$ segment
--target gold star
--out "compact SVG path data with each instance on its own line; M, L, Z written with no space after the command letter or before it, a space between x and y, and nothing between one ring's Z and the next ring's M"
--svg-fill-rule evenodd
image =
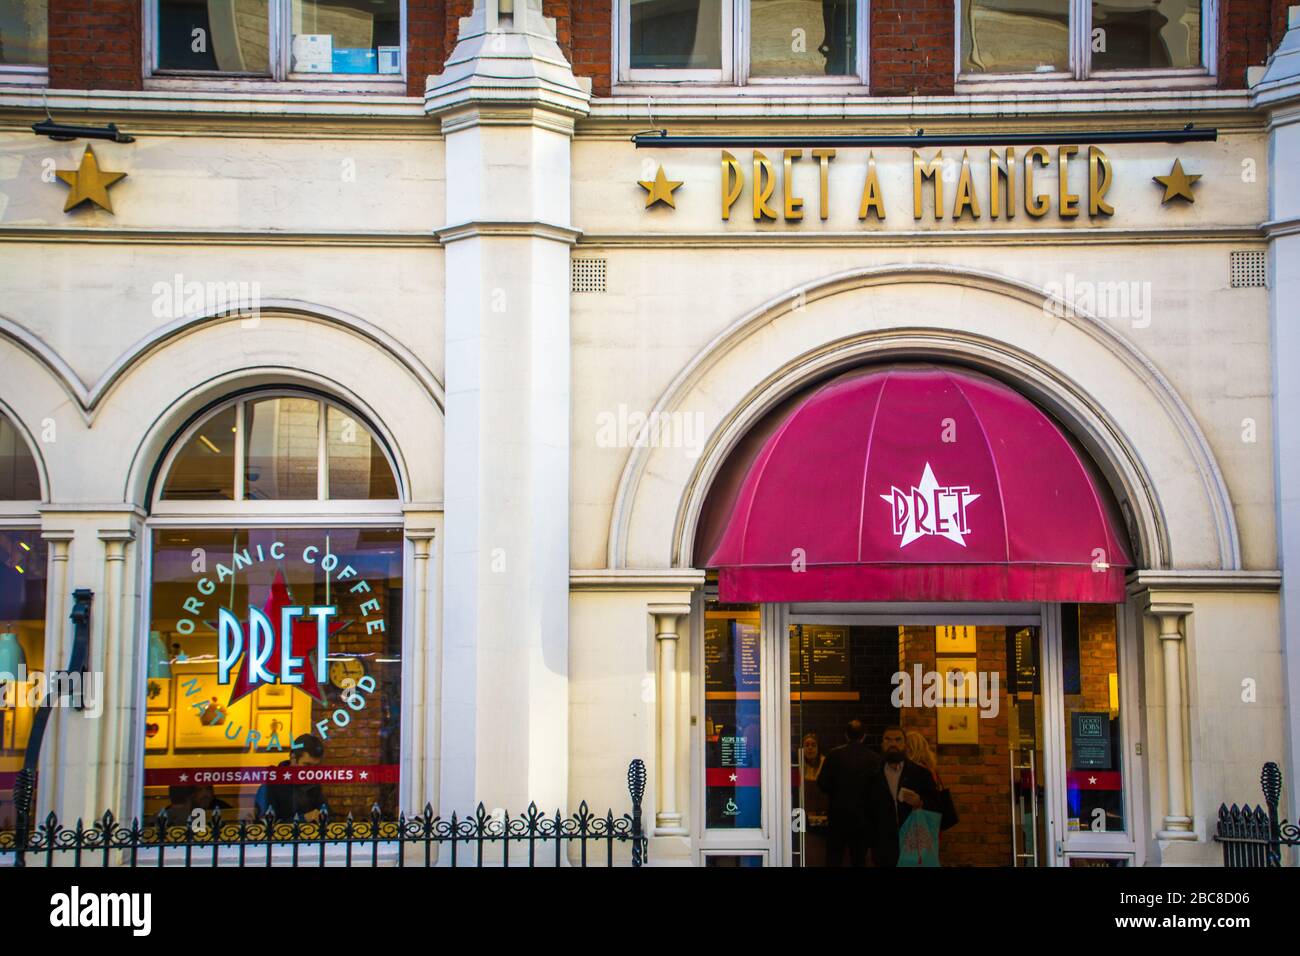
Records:
M126 176L126 173L101 170L91 147L87 144L78 170L56 170L57 177L71 187L64 209L65 213L84 202L89 201L112 213L111 202L108 195L108 188Z
M682 185L682 181L671 181L666 178L662 165L658 169L655 179L650 181L638 181L640 186L648 191L645 202L645 208L649 208L657 202L661 201L675 209L673 191Z
M1201 174L1185 174L1180 160L1176 158L1170 173L1165 176L1155 176L1152 180L1165 187L1165 191L1162 199L1162 206L1174 198L1182 198L1190 202L1195 201L1190 187L1201 178Z

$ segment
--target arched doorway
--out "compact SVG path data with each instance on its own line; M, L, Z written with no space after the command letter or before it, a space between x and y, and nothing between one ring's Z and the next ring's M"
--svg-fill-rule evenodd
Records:
M1124 575L1136 552L1105 480L1076 441L1046 413L1006 384L970 369L911 363L853 369L813 383L772 409L736 446L710 486L696 531L694 561L711 572L699 644L702 778L698 810L701 852L707 859L741 858L750 834L773 862L832 866L870 858L878 865L1057 865L1102 859L1133 863L1137 850L1127 769L1136 655L1124 636Z

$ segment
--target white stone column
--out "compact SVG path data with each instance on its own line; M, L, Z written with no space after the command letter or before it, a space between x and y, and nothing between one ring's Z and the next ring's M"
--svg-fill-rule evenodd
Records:
M657 659L657 732L655 777L656 781L656 807L654 836L687 835L681 811L677 807L678 783L677 766L678 744L678 691L677 655L679 644L678 621L689 620L690 604L650 604L649 611L654 618Z
M1269 138L1268 181L1260 186L1268 190L1270 205L1269 221L1263 224L1269 247L1268 267L1274 378L1273 429L1276 470L1278 565L1283 572L1282 617L1288 703L1288 759L1281 762L1290 779L1282 790L1291 804L1290 819L1300 815L1300 326L1295 307L1300 298L1300 6L1289 7L1288 30L1251 92L1254 106L1267 111Z
M135 764L133 741L134 718L140 705L136 691L135 670L139 655L126 584L129 578L126 564L129 545L135 538L134 530L127 528L100 530L98 535L104 546L104 567L103 586L91 614L100 616L99 648L92 658L103 675L104 713L99 719L100 730L96 736L98 771L94 804L100 812L111 810L121 819L134 812L136 807L127 805L127 769Z
M409 709L409 773L403 775L404 789L402 806L417 814L428 804L437 801L437 715L440 692L437 667L438 651L435 630L430 623L430 560L433 550L435 532L432 528L412 527L408 524L404 535L411 545L412 566L410 623L408 629L411 653L411 705Z
M1191 605L1151 602L1145 611L1158 621L1164 694L1165 720L1165 775L1166 811L1158 837L1162 840L1196 839L1187 797L1186 779L1188 751L1184 730L1185 725L1183 675L1183 621L1192 610Z
M437 233L444 246L446 321L446 446L440 797L440 812L467 811L480 801L518 813L532 800L548 811L568 806L568 633L570 406L569 261L576 234L570 219L571 143L575 118L586 113L588 97L556 45L553 20L541 16L540 0L476 0L472 16L461 20L459 40L443 74L429 78L425 110L440 119L445 139L447 225Z
M75 536L73 530L49 529L41 533L49 548L46 631L46 650L43 665L47 677L66 668L72 642L71 623L68 618L71 610L71 599L68 581L69 547ZM37 819L42 819L52 810L57 810L57 784L64 731L58 711L51 714L38 767L38 783L36 798ZM40 786L39 781L47 781L47 785Z

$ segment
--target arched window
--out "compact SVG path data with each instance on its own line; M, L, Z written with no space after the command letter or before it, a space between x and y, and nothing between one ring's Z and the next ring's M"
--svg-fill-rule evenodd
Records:
M355 414L337 405L303 393L241 399L212 412L192 426L170 464L160 497L165 501L350 500L393 500L399 498L395 474L382 446Z
M43 498L36 460L24 436L7 417L0 415L0 827L13 826L12 784L15 772L21 768L36 709L33 705L45 671L45 629L47 586L47 545L41 534L36 504Z
M150 518L151 578L144 709L145 813L181 825L197 811L221 810L224 818L314 819L324 805L332 818L368 818L375 804L388 819L397 815L401 722L403 563L404 554L400 486L392 460L374 428L353 410L307 391L254 392L207 410L178 434L160 466Z

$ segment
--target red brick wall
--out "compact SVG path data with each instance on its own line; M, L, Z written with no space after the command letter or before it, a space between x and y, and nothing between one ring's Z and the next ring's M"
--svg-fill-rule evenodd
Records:
M1218 70L1218 84L1220 88L1239 89L1246 87L1246 67L1264 63L1277 41L1272 35L1277 5L1276 0L1222 0L1218 28L1219 59Z
M954 87L954 40L955 14L952 0L870 0L870 91L876 95L951 94Z
M132 90L142 88L142 0L49 0L49 63L51 88ZM954 9L951 0L874 0L871 4L871 91L878 95L941 95L953 92ZM1285 32L1288 0L1221 0L1219 31L1219 85L1224 88L1244 88L1247 66L1263 64ZM595 95L609 95L611 82L612 37L612 0L544 0L544 12L555 18L559 44L579 75L592 78ZM427 75L439 72L456 42L459 19L470 14L473 0L408 0L408 94L422 96Z
M445 0L407 0L407 48L408 96L423 96L427 77L431 74L440 72L451 47L446 46Z
M142 87L142 45L141 0L48 0L49 86L56 89L85 89L136 90Z
M569 0L572 12L572 27L573 39L565 51L574 67L575 75L592 77L594 95L601 96L608 95L611 87L612 35L612 10L610 0ZM546 8L549 14L549 4Z

